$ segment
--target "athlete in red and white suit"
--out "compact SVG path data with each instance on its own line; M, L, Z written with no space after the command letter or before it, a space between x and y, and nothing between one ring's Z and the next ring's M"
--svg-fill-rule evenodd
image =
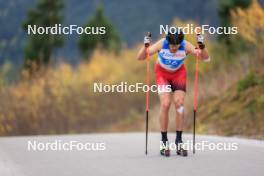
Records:
M167 135L168 121L168 114L170 106L173 103L176 110L176 137L175 144L182 143L182 137L184 114L184 99L186 92L186 70L184 64L187 55L190 54L196 56L200 59L204 61L208 61L210 60L208 52L205 47L202 35L197 35L197 42L199 47L195 48L189 41L184 40L184 36L183 32L179 30L176 34L167 34L166 37L161 39L152 45L149 46L148 50L150 56L158 52L158 57L157 62L155 65L155 75L156 83L159 89L160 107L160 112L159 116L160 120L160 128L162 137L161 141L164 143L168 143ZM138 60L142 60L146 59L147 51L145 47L142 47L138 54ZM149 37L145 37L143 42L149 44L151 39ZM166 89L165 85L169 85L171 89Z

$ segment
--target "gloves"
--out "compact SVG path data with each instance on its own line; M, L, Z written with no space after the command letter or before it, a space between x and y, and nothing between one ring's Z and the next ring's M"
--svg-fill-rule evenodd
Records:
M205 47L204 40L204 36L200 34L197 34L197 40L198 46L200 49L204 49Z
M151 40L151 34L149 31L146 36L144 38L144 43L145 47L146 47L150 46Z

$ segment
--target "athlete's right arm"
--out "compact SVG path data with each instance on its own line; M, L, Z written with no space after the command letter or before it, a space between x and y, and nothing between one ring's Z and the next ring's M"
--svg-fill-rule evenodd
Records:
M149 54L150 56L156 53L160 50L162 49L162 45L163 39L161 39L155 43L154 44L149 46L148 48ZM137 59L139 60L143 60L146 59L147 55L147 47L143 46L145 47L142 47L139 51L137 55Z

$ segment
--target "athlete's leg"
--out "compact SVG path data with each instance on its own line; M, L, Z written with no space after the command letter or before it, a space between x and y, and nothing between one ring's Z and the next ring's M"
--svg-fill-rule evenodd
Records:
M166 91L165 86L168 85L169 85L167 78L167 76L165 72L161 70L160 66L157 63L155 66L155 76L156 84L158 87L159 96L160 100L160 106L159 119L160 123L161 139L164 142L168 141L167 137L168 119L168 114L171 102L171 89L168 91Z
M176 120L175 118L176 125L175 123L177 135L176 138L176 142L182 142L181 136L182 130L183 132L184 122L184 104L185 92L181 90L175 90L173 94L173 101L175 106L176 112Z
M159 94L160 100L160 112L159 117L160 123L161 137L160 150L160 154L165 156L169 156L170 154L169 145L167 135L168 123L169 119L168 115L170 106L171 104L171 93L169 92L164 92Z
M168 76L165 72L161 70L158 64L156 64L155 67L155 74L156 84L158 87L159 96L160 100L160 111L159 115L160 125L161 137L160 154L165 156L169 156L170 155L169 144L167 136L168 123L169 119L168 114L172 99L171 94L171 88L166 88L169 84L168 80Z
M159 116L160 122L160 128L161 132L167 132L168 124L168 114L171 103L171 93L169 92L162 92L164 93L160 93L159 98L160 96L160 112Z
M176 136L175 143L177 146L177 152L176 150L177 155L186 156L187 156L187 150L183 143L182 138L182 134L184 126L184 103L185 91L180 90L176 90L173 94L173 100L175 105L176 113Z

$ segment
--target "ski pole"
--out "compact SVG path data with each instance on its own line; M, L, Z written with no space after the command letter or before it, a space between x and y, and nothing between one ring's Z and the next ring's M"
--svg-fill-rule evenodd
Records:
M148 144L148 121L149 105L149 91L148 89L146 92L146 137L145 152L146 156L148 152L147 150ZM149 51L149 44L146 43L145 45L146 51L146 84L149 90L149 84L150 75L149 60L150 56ZM151 33L149 31L147 34L148 37L151 37Z
M195 136L196 130L195 132L196 124L196 116L197 104L197 100L198 84L198 54L196 54L196 59L195 74L194 89L194 98L193 107L194 111L193 109L194 114L192 115L194 115L193 118L194 116L193 121L193 154L195 154Z

